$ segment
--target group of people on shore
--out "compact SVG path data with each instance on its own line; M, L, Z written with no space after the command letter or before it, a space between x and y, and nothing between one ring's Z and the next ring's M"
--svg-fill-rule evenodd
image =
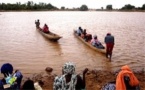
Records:
M37 29L41 30L45 33L49 33L50 32L49 29L48 25L46 24L45 23L42 29L40 27L40 23L39 18L36 22L35 20L36 28L39 28Z
M97 48L101 49L105 49L105 48L99 40L98 41L97 35L94 35L92 39L92 34L88 34L86 31L86 29L83 30L80 26L77 31L76 30L77 35L82 37L86 42L90 42L90 44ZM111 33L107 33L105 37L104 41L106 45L106 57L108 58L109 55L110 57L109 56L110 59L111 60L113 48L114 47L114 43L115 39L114 41L114 36L111 35Z
M13 64L8 63L4 63L1 67L0 69L2 74L3 74L4 77L1 79L0 80L0 90L42 90L41 85L39 82L34 83L33 80L28 79L28 81L27 79L23 85L21 85L21 84L23 77L22 73L20 72L22 71L16 70L14 73L14 69L12 65Z
M85 76L89 69L87 68L86 67L83 71L83 75L81 76L77 74L76 73L76 68L75 64L71 62L66 62L62 67L62 75L58 76L55 77L53 85L53 90L85 90L86 86L86 83ZM1 66L1 72L4 76L4 78L2 79L0 79L0 90L43 90L42 88L43 82L40 82L34 83L33 80L27 79L21 87L21 84L23 76L21 72L18 70L16 70L13 74L13 67L10 63L6 63ZM136 77L129 67L128 65L123 65L125 66L122 66L118 74L117 73L116 81L112 82L109 82L103 86L101 90L140 90L139 83L138 79Z

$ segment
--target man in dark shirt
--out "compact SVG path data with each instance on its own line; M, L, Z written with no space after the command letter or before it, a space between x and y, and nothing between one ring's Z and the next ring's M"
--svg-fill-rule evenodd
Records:
M114 36L111 35L111 33L107 33L107 34L104 41L105 41L106 45L106 55L107 59L109 54L110 56L110 60L111 62L112 52L114 45Z

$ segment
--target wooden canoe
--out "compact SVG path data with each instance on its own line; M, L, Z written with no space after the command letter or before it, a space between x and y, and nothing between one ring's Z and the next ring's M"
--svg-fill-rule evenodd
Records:
M62 39L62 37L56 34L51 32L49 33L45 33L40 29L42 28L37 28L35 29L41 33L39 34L41 34L45 37L50 40L55 41L59 40L61 37Z
M106 50L105 49L101 49L97 48L90 44L90 42L86 42L83 38L77 35L76 30L74 30L74 35L85 44L94 50L103 54L106 54Z

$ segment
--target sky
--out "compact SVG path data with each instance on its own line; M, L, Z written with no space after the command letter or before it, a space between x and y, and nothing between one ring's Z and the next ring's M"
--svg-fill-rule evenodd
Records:
M110 5L110 4L112 5L114 9L120 8L127 4L130 4L135 6L136 7L142 7L143 4L145 4L145 0L0 0L0 3L12 3L21 2L21 4L23 4L29 1L33 1L33 2L38 4L39 2L48 3L52 4L52 5L57 7L60 8L63 6L66 8L71 8L76 7L74 8L81 7L81 5L85 5L84 4L88 6L88 8L96 9L100 9L101 7L106 8L106 5Z

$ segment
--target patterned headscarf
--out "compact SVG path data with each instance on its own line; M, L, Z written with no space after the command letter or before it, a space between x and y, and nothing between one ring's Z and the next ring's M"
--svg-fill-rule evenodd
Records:
M63 74L64 75L59 76L61 77L57 76L56 75L53 85L53 90L77 90L75 89L77 82L77 75L75 73L75 64L71 62L67 62L67 64L66 62L62 68ZM71 75L71 79L69 83L66 83L66 79L65 76L69 74L73 74Z
M62 68L64 74L74 74L75 72L75 64L71 62L67 62L67 64L66 62Z

